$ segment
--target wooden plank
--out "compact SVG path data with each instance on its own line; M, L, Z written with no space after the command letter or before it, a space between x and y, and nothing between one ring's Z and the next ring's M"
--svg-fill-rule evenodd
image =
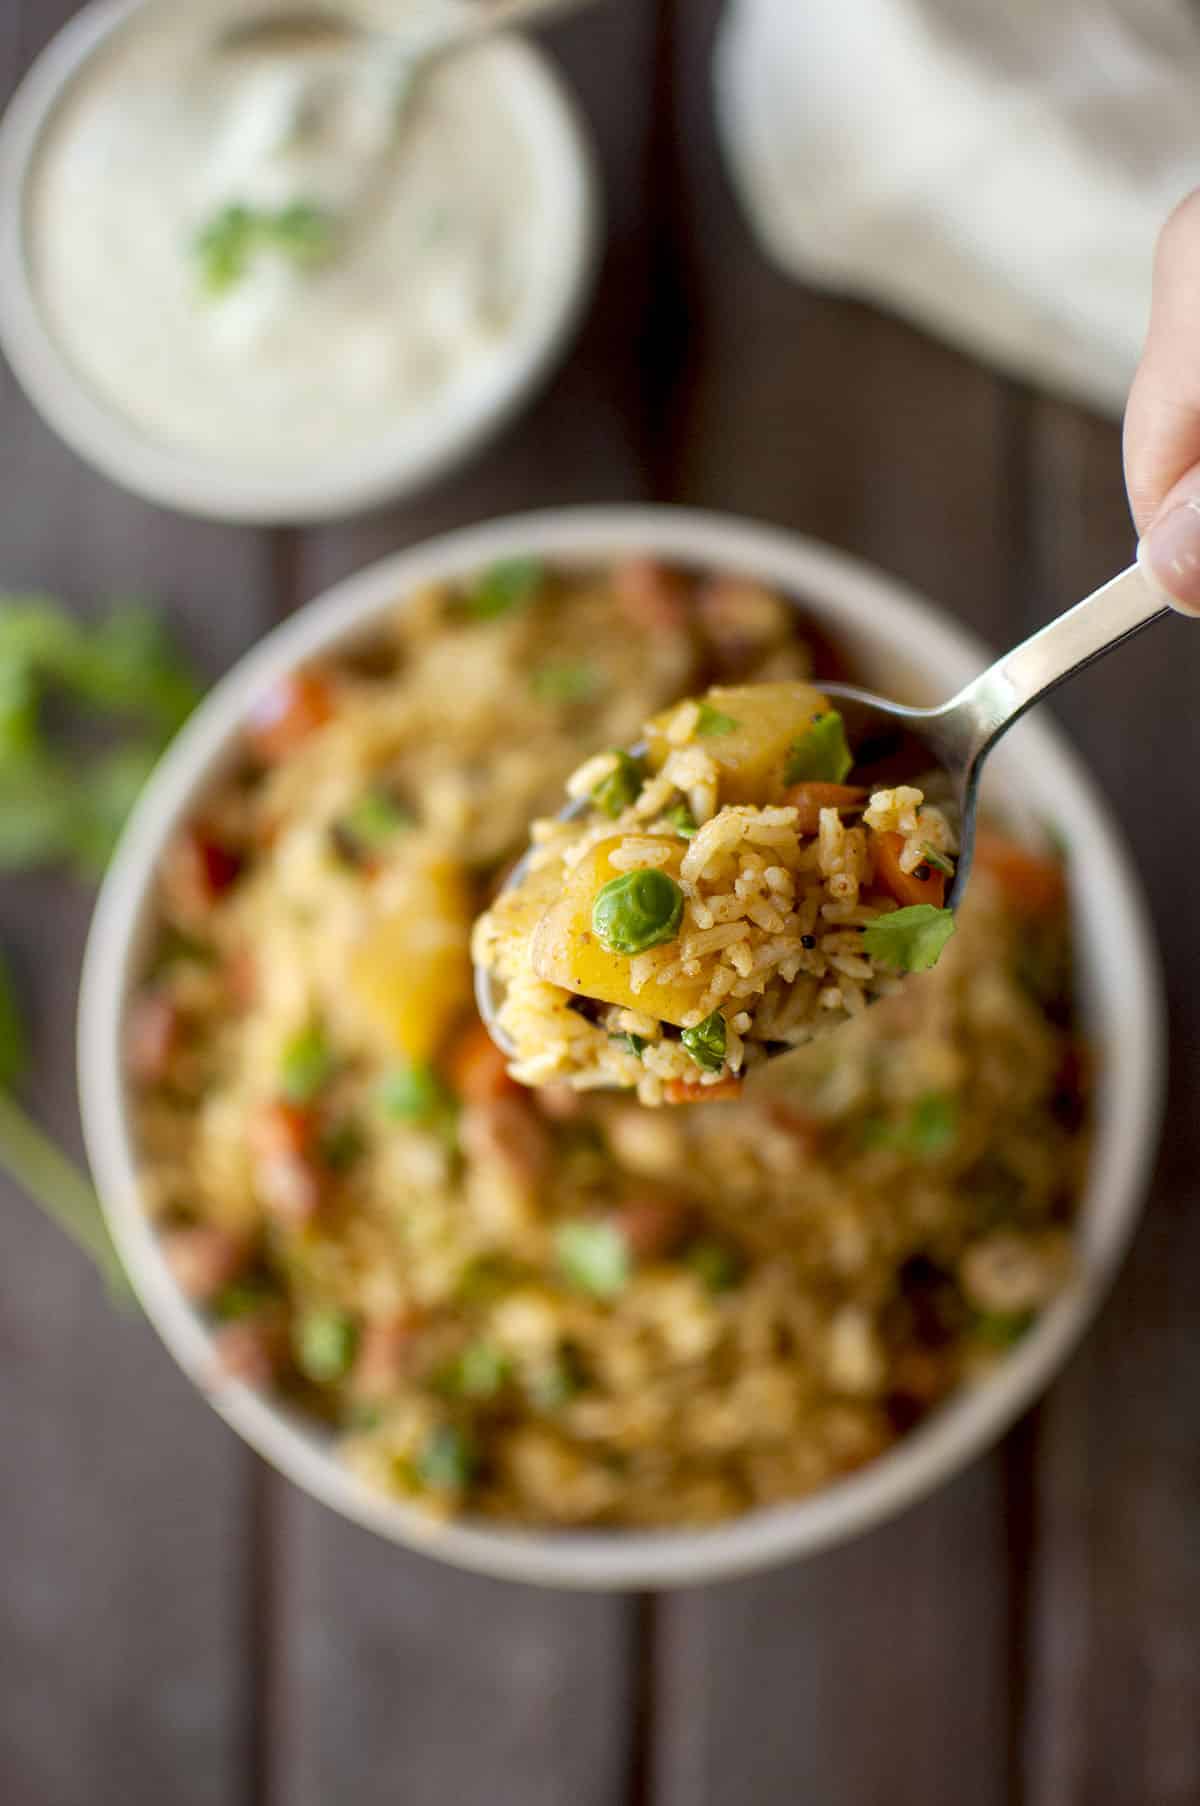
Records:
M673 124L682 198L674 228L694 341L672 408L664 412L662 487L672 497L763 517L816 535L880 563L938 599L979 631L1002 638L1012 603L1011 533L1020 520L1022 405L990 374L899 323L861 306L809 293L766 265L727 188L711 122L709 36L718 8L677 8L678 112ZM655 1693L662 1707L653 1759L654 1798L668 1806L752 1800L758 1806L808 1797L835 1806L886 1798L896 1806L1007 1799L1010 1732L1009 1646L1013 1622L1006 1540L1028 1483L1024 1441L980 1461L959 1481L898 1521L846 1548L784 1572L665 1602L659 1608Z
M1172 1806L1200 1798L1200 1467L1196 1439L1200 1344L1195 1333L1194 1276L1200 1268L1200 1134L1194 1104L1200 1077L1200 1002L1196 993L1194 856L1173 825L1194 818L1194 776L1200 752L1195 700L1196 646L1190 624L1172 621L1153 629L1060 692L1058 709L1113 802L1153 901L1165 960L1173 1026L1168 1129L1143 1230L1099 1325L1044 1408L1032 1555L1031 1648L1024 1757L1029 1806L1111 1806L1136 1799ZM1123 492L1117 431L1048 401L1035 409L1032 473L1039 611L1045 617L1078 599L1129 560L1133 539Z
M272 1695L276 1710L272 1794L294 1806L318 1806L343 1791L363 1806L403 1798L408 1806L487 1799L501 1806L600 1806L622 1799L632 1762L633 1616L629 1601L539 1592L463 1577L366 1537L289 1491L274 1500L274 1538L283 1555L275 1602ZM302 537L293 573L295 601L396 546L447 526L523 507L644 494L644 428L636 359L640 324L649 305L651 258L640 198L647 181L655 11L636 0L615 0L557 32L554 45L600 143L608 199L610 234L596 297L574 352L531 411L455 480L367 519Z
M168 1798L182 1806L227 1806L240 1790L249 1720L243 1646L248 1552L242 1528L251 1461L186 1383L143 1321L117 1318L83 1260L13 1187L0 1185L0 1434L7 1452L0 1494L0 1791L14 1802L71 1806L102 1794L134 1805ZM257 540L171 519L124 496L85 469L36 422L6 372L0 379L0 462L5 502L3 587L44 587L81 606L130 591L166 599L197 656L214 671L244 644L265 601L266 549ZM6 880L0 900L0 940L11 953L32 1015L35 1067L29 1098L38 1116L76 1154L80 1153L73 1077L73 1032L76 984L89 896L64 878ZM6 83L74 7L33 3L7 12L0 76Z

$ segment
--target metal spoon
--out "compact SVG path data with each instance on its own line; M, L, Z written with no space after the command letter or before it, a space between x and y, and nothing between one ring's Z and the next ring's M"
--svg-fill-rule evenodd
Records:
M282 53L349 46L368 49L376 45L392 49L402 41L401 34L385 30L338 8L301 7L236 22L220 32L215 48L224 53ZM422 69L465 46L500 31L536 23L580 9L596 0L475 0L471 7L442 18L426 38L413 37L412 64Z
M979 786L984 760L999 739L1025 711L1069 677L1171 611L1164 596L1135 564L999 659L950 700L934 708L914 708L896 704L854 688L836 684L821 684L822 692L837 702L852 749L893 747L902 740L918 744L926 770L939 767L949 777L961 815L960 851L946 903L953 910L959 906L970 872L974 847ZM495 1020L499 1005L491 972L476 966L474 987L481 1016L496 1044L510 1057L515 1050ZM591 807L586 798L563 811L559 819L572 821ZM524 859L510 875L506 888L519 881L526 867Z

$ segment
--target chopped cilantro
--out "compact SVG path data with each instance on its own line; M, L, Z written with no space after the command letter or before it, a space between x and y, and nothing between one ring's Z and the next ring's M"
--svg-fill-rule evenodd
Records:
M458 1111L456 1098L430 1065L396 1066L383 1077L376 1095L381 1109L388 1117L437 1132L451 1142L455 1140Z
M282 1091L290 1102L305 1105L314 1099L331 1076L335 1065L333 1052L321 1025L313 1021L296 1032L286 1043L280 1057L279 1080Z
M719 710L705 700L699 704L699 712L694 731L697 737L724 737L736 731L740 725L738 720Z
M648 1043L645 1038L635 1034L624 1033L608 1035L609 1040L622 1049L640 1059Z
M939 871L948 876L953 876L955 871L954 863L945 855L928 844L924 844L923 853L925 861Z
M582 703L595 698L601 687L601 677L596 667L585 661L546 664L533 672L530 681L534 696L542 701L561 704Z
M867 926L863 936L863 946L868 955L886 966L899 971L918 972L932 968L954 931L955 925L953 911L919 903L881 916Z
M664 819L670 823L682 838L690 840L698 831L698 825L690 808L686 803L682 801L671 806L664 814Z
M719 1011L715 1011L695 1027L683 1030L681 1037L682 1045L695 1063L707 1072L719 1072L724 1065L727 1041L727 1036L725 1019Z
M784 777L788 785L809 781L842 784L853 767L854 760L848 745L842 716L834 709L816 717L807 732L793 743L787 756Z
M541 560L527 557L501 561L483 572L468 590L465 598L467 609L478 620L489 620L502 617L532 601L542 587L546 575Z
M561 1224L555 1239L557 1262L565 1278L579 1290L597 1299L612 1299L625 1287L629 1276L629 1252L625 1239L613 1224L595 1220L576 1220Z
M461 1398L484 1399L493 1397L500 1391L508 1377L510 1366L507 1356L492 1343L480 1340L466 1345L444 1376L445 1390Z

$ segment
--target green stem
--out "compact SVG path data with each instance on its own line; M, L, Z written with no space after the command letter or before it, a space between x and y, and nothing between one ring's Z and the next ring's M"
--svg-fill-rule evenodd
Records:
M10 1094L0 1088L0 1169L12 1177L99 1267L113 1301L127 1305L133 1298L132 1289L110 1238L94 1190L82 1172L36 1124Z

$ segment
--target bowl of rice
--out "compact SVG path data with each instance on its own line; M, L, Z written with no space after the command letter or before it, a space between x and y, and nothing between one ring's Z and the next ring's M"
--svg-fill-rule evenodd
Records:
M985 650L888 577L797 536L712 515L660 508L596 508L529 515L454 533L359 572L268 636L216 687L165 758L132 818L97 905L81 991L79 1071L87 1149L113 1235L146 1310L174 1356L238 1433L304 1490L380 1534L468 1568L543 1584L626 1588L714 1581L816 1551L894 1515L954 1473L1000 1435L1065 1360L1104 1295L1134 1227L1156 1143L1163 1088L1163 1008L1155 950L1134 873L1097 793L1051 727L1029 720L996 753L987 801L990 818L953 941L938 962L838 1028L730 1098L659 1111L638 1105L635 1035L619 1047L632 1069L626 1091L518 1087L473 1013L470 930L571 772L709 684L854 680L910 703L946 696L986 663Z

